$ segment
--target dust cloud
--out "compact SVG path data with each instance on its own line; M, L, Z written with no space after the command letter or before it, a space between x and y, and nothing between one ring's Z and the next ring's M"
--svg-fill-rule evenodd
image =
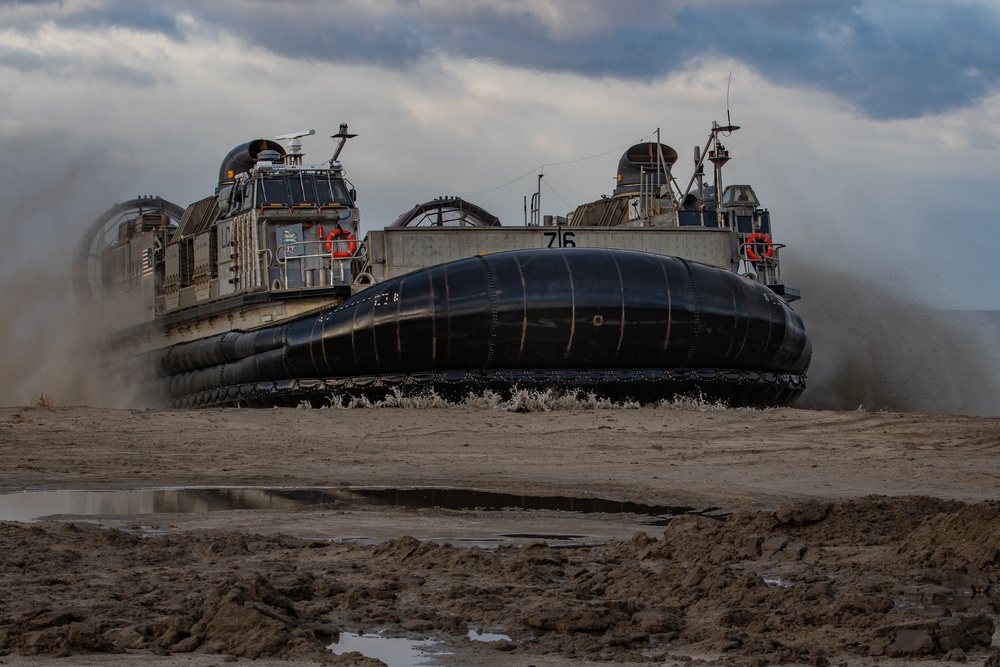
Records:
M74 250L88 223L114 202L101 183L107 178L114 178L115 167L109 167L96 178L93 165L101 162L100 156L91 155L89 159L67 164L54 145L46 144L33 150L38 160L29 164L11 161L0 165L0 230L3 240L0 249L0 405L52 404L121 407L125 398L118 383L102 372L98 353L105 330L104 322L92 312L83 312L72 290L71 274ZM20 154L29 148L23 140L5 141L7 154Z
M1000 415L1000 359L995 348L1000 332L1000 318L990 318L990 311L951 311L935 309L818 259L790 260L783 272L790 283L802 290L803 298L794 304L813 336L814 356L808 374L807 389L796 405L815 409L915 411L977 415Z
M57 405L85 405L103 407L120 407L127 402L128 393L103 369L98 353L105 326L90 313L81 310L72 294L68 271L61 270L27 275L20 279L5 280L0 298L0 347L4 352L0 359L0 405L52 404Z

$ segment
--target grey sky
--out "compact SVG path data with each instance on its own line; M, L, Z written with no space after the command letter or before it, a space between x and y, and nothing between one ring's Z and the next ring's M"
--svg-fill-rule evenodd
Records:
M58 2L3 2L7 28L28 36L48 24L62 28L102 32L119 29L164 36L182 43L214 33L228 34L252 46L293 58L336 63L364 63L404 71L443 52L459 58L487 59L506 66L649 82L684 69L696 58L734 58L777 83L832 93L870 117L886 119L916 117L971 105L996 90L1000 74L996 40L1000 27L1000 11L995 3L954 0L821 0L805 3L795 0L718 0L707 2L644 0L616 3L597 0L461 2L451 1L356 2L216 0L210 3L179 0L164 6L126 1L88 2L67 0ZM0 59L8 67L36 70L41 60L9 50ZM54 72L63 71L64 65L57 56L49 62Z
M0 142L30 139L35 149L20 160L16 170L100 159L81 209L101 206L87 197L119 199L150 190L184 204L211 189L210 175L230 147L249 138L314 127L327 136L343 121L362 135L344 154L365 206L367 224L382 225L414 203L441 194L473 195L509 223L518 223L537 168L610 152L605 158L546 169L545 212L558 214L607 190L617 150L656 131L686 158L714 119L725 119L727 96L735 120L746 128L731 139L731 178L753 181L790 241L843 239L863 230L868 242L856 250L861 263L897 262L903 266L934 261L928 246L911 242L914 236L934 233L938 246L975 254L982 234L995 234L977 194L996 180L996 105L1000 58L1000 11L996 3L954 0L750 1L637 0L620 4L595 0L407 0L372 2L178 0L162 6L119 0L62 0L0 3ZM332 147L314 139L305 148L322 158ZM896 246L899 257L871 249L885 244ZM1000 306L991 296L969 305ZM938 215L950 218L943 240Z
M0 280L10 283L44 267L62 267L85 224L114 203L142 194L159 195L183 205L212 193L220 161L232 147L249 139L315 128L318 135L303 142L308 161L328 160L339 122L358 133L342 157L357 190L365 229L385 225L413 205L440 195L464 195L510 224L523 223L523 200L534 191L539 167L544 168L543 214L564 214L577 204L610 192L618 156L627 146L657 133L682 156L675 172L686 182L694 146L704 144L712 120L726 121L727 106L741 130L724 141L735 159L727 167L727 182L751 182L773 217L776 242L787 244L789 284L819 262L877 285L879 290L933 307L1000 308L995 267L1000 236L991 199L1000 175L1000 5L991 0L631 0L418 0L331 2L312 0L180 0L156 4L129 0L0 1ZM2 336L30 335L30 325L8 325Z

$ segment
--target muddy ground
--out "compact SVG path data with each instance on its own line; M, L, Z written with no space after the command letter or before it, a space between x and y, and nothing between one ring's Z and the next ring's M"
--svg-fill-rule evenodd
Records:
M709 516L686 515L658 527L643 515L359 505L342 501L306 506L0 523L0 663L8 665L223 665L380 664L355 654L337 656L323 648L340 633L379 633L436 640L452 653L435 657L435 664L545 666L576 664L847 665L1000 664L997 624L1000 607L1000 419L917 414L780 410L754 411L668 408L618 409L580 408L513 412L482 405L440 408L137 411L55 407L0 408L0 490L141 488L154 486L353 487L447 487L531 496L607 499L708 510ZM465 638L469 629L507 634L512 641L476 642Z

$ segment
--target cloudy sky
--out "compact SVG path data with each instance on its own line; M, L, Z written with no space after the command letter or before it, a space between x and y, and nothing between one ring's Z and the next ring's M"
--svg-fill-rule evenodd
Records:
M481 0L176 0L159 4L126 0L0 1L0 225L0 279L17 286L28 276L53 285L82 228L110 205L142 194L159 195L183 205L212 193L220 161L230 148L250 139L315 128L318 134L303 141L308 161L328 160L335 145L327 137L344 121L358 134L341 157L359 194L363 228L381 227L414 204L441 195L462 195L513 224L523 223L523 202L544 170L543 214L561 214L612 189L618 156L632 143L659 135L682 156L676 171L686 183L693 146L704 143L712 120L743 126L725 141L734 158L727 168L727 182L750 182L772 214L777 242L786 243L786 281L816 290L844 274L879 293L930 308L1000 309L997 269L1000 233L992 197L1000 178L1000 6L995 0ZM8 340L31 330L8 322L1 334Z

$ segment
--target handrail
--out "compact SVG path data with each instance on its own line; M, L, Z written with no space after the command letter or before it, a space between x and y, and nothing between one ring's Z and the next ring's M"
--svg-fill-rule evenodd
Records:
M296 241L278 245L275 254L275 261L278 263L283 263L289 259L295 260L310 257L321 257L337 261L349 261L355 258L359 253L362 242L354 239L337 239L325 240L309 239L311 240ZM347 248L353 241L359 249L354 254L348 257L334 257L333 254L338 246L342 244ZM321 248L321 252L301 254L297 252L290 256L287 253L287 248L293 248L297 246L311 246L316 244ZM323 247L327 244L331 244L331 251L327 252ZM282 255L282 250L286 251Z
M290 273L295 270L291 266L298 265L298 282L304 287L323 287L333 284L335 276L339 284L349 285L351 281L350 263L358 257L362 247L362 242L352 239L338 239L322 239L297 241L278 245L275 252L275 262L280 268L283 286L288 289ZM333 256L337 252L346 252L352 242L356 248L354 255L342 257ZM313 260L312 264L318 264L321 266L308 266L309 260ZM316 275L320 276L320 280L315 280ZM318 252L313 252L313 248L318 248ZM325 249L329 243L330 251Z
M739 248L739 261L752 268L754 272L758 275L758 279L766 284L781 284L780 269L780 250L787 245L775 243L769 241L766 246L761 242L748 243L746 238L741 238ZM772 255L758 249L762 246L772 249ZM748 253L748 249L752 250L756 259Z

